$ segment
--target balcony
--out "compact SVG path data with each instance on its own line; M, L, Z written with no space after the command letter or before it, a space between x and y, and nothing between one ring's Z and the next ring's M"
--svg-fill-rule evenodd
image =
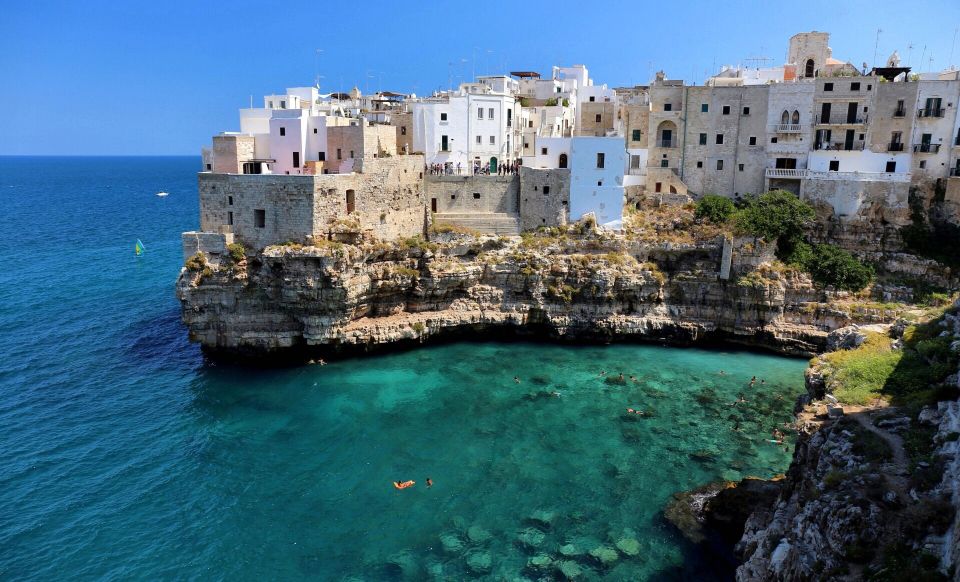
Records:
M774 133L787 134L794 134L801 133L803 126L800 124L777 124L772 127Z
M807 169L796 169L774 168L767 168L765 171L765 178L794 179L802 179L806 177L807 173Z
M945 112L945 108L925 108L919 110L917 115L921 118L928 118L935 117L940 118L944 117Z
M864 141L859 141L848 146L845 142L817 142L813 145L815 150L837 151L860 151L864 150Z
M637 168L629 168L628 175L635 176L647 176L647 171L646 167L639 167Z
M867 123L868 119L868 115L860 115L853 117L851 117L845 114L830 115L832 116L823 117L818 114L815 118L815 125L862 125Z
M663 148L677 148L677 140L656 140L656 147Z
M924 143L919 144L915 144L913 147L913 153L938 153L940 148L940 144Z
M903 108L899 108L893 113L893 117L896 118L901 118L905 117L907 111Z
M887 152L900 152L904 151L904 143L887 143Z

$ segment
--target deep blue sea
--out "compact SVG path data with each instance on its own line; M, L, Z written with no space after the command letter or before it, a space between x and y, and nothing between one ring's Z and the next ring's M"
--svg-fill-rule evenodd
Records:
M768 440L773 427L788 420L806 362L757 353L631 345L575 347L527 343L459 343L318 366L256 370L206 363L181 326L173 286L182 261L179 233L197 226L196 158L0 158L0 258L0 283L0 580L468 580L559 580L562 571L586 580L715 579L728 576L698 554L662 519L662 508L673 493L722 478L768 477L787 469L790 454ZM602 567L588 552L600 548L610 562ZM397 491L391 483L410 479L417 485ZM136 258L133 248L139 237L147 252ZM766 384L747 385L754 374ZM748 402L731 406L741 392Z

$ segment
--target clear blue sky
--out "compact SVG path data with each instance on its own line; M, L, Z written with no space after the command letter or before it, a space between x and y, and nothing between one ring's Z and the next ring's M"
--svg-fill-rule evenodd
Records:
M877 59L882 62L895 48L916 70L924 54L924 69L946 67L960 20L960 1L808 1L781 8L779 2L734 0L641 3L635 0L587 3L530 0L507 2L490 1L466 8L461 3L401 2L385 3L157 1L34 1L5 3L0 17L0 154L197 154L215 132L238 129L237 109L288 86L312 85L318 60L323 90L378 89L425 94L476 74L528 69L548 74L552 64L586 63L595 82L614 86L644 84L662 67L669 77L702 82L709 70L756 56L771 57L771 65L784 62L788 38L797 31L829 31L835 59L872 63L877 29L881 29ZM953 63L960 63L960 37L953 48Z

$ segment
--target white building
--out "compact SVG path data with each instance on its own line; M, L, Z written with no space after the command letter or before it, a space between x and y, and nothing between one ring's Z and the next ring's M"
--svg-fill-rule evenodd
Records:
M443 164L454 172L459 164L463 172L470 172L474 166L489 167L494 173L498 165L515 161L519 155L516 149L515 117L518 106L513 93L502 93L494 91L492 85L510 87L493 78L488 78L489 83L477 83L463 84L456 92L446 92L433 97L413 102L411 106L413 118L413 150L424 154L427 164Z

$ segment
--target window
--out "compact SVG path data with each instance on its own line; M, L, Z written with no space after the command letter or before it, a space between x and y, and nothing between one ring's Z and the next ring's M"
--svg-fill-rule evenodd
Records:
M542 148L541 149L541 155L548 155L548 148L544 147Z
M839 171L839 160L834 160L829 162L829 171Z
M885 172L890 173L892 173L896 171L896 162L894 161L890 161L886 162Z
M233 196L228 196L228 205L233 205Z
M719 145L723 144L724 143L723 134L716 134L716 144Z
M793 114L792 115L792 123L796 125L800 123L800 116L798 110L794 110Z
M482 143L482 136L478 135L476 137L476 143L477 145L481 145Z
M265 228L265 209L254 209L254 223L255 227L260 228Z
M543 189L543 193L544 195L548 195L550 192L550 187L548 186L544 186Z
M597 153L596 158L596 166L599 170L600 169L604 168L605 156L605 154L601 152L602 153Z
M701 104L701 112L703 113L707 113L709 110L709 104L705 103Z
M495 136L491 136L490 135L489 140L490 145L494 145L496 144L496 140Z
M440 120L443 121L447 121L447 113L441 113L440 116Z
M273 102L272 100L268 102L268 107L272 109L274 107Z
M481 196L480 193L473 193L473 198L476 199L480 199Z
M662 159L660 162L660 166L661 168L665 168L669 167L669 160L667 159Z
M633 129L635 130L632 130L632 141L640 141L641 139L641 130L637 129Z
M703 162L701 161L697 161L696 166L698 168L702 168L703 166Z
M337 151L337 160L342 160L342 152L340 148L338 148Z
M350 159L353 159L354 157L354 150L350 150Z
M494 119L494 108L489 108L488 111L488 118L492 120Z
M924 160L919 162L919 168L921 169L925 169L926 167L926 160Z
M633 169L639 169L640 167L640 161L641 159L639 155L631 155L630 158L630 168Z
M325 161L325 152L321 152L318 152L318 161L322 161L321 162Z
M598 187L601 186L602 186L602 180L601 180L597 182Z
M852 82L850 88L851 91L859 91L861 86L860 82Z
M313 128L313 133L315 134L319 133L318 132L317 128Z
M858 139L862 141L863 140L865 139L865 134L861 134L863 133L859 134Z
M401 132L400 130L401 135L405 135L407 134L407 130L406 126L401 126L400 128Z
M665 108L663 110L666 112L672 111L672 104L670 103L665 103L663 107Z
M707 134L705 133L700 133L699 136L699 145L706 145L707 143Z
M280 107L281 109L285 109L286 107L286 102L285 100L281 100L280 103Z
M602 114L596 114L595 117L595 122L600 123L602 120Z
M478 108L478 119L484 119L484 111L482 107Z
M778 143L778 138L776 137L772 137L770 141L770 143L774 144Z
M227 219L227 223L228 225L232 225L234 224L233 217L233 213L232 211L228 211Z
M749 145L754 146L757 144L757 138L754 136L750 136L749 139Z
M743 170L744 172L744 164L739 164L738 167L738 171L742 172Z
M725 115L729 115L730 113L730 107L729 105L726 105L722 106L722 114Z
M589 98L589 102L595 102L595 96L590 96Z
M813 59L808 59L805 65L805 77L809 78L814 77L815 72L814 67L815 65Z
M281 136L285 136L285 127L282 127L282 125L279 129L279 135Z
M831 82L829 83L825 83L824 86L824 91L827 92L833 91L834 84Z
M897 144L901 143L902 139L902 132L897 131L899 132L892 132L891 137L891 144Z
M211 171L212 169L212 164L206 164L206 169L207 171Z
M867 91L871 91L872 89L872 84L868 84L866 89Z
M723 169L723 160L717 160L716 165L717 172L718 171L722 171Z

